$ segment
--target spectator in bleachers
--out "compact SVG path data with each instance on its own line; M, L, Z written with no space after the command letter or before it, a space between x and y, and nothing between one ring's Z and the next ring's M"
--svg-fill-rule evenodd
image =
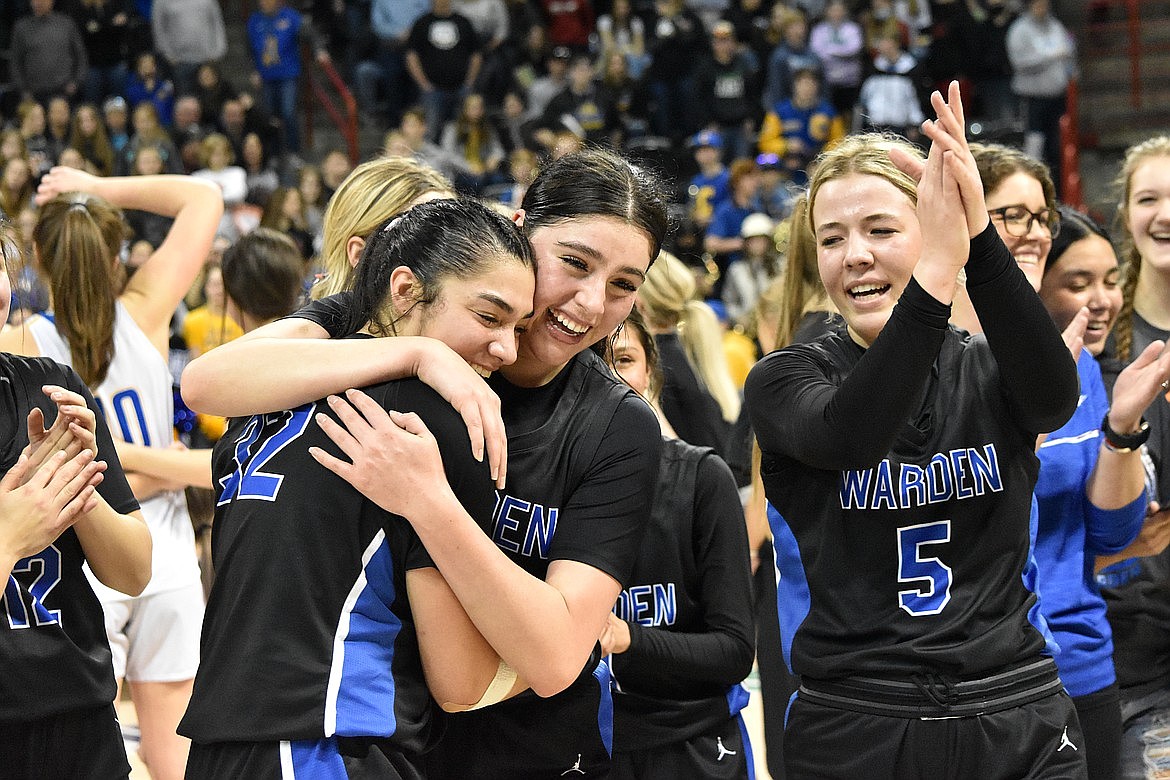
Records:
M894 0L893 7L896 18L906 26L909 35L908 50L917 60L925 55L930 39L930 31L932 24L931 2L927 0Z
M646 34L644 20L632 11L631 0L613 0L610 13L599 15L596 25L600 43L600 53L602 62L607 64L610 53L617 52L624 58L629 76L634 79L640 79L649 63L650 57L646 49Z
M965 31L967 39L971 41L970 51L972 55L965 70L973 85L974 105L971 115L994 121L1014 120L1019 114L1018 101L1011 88L1012 66L1007 51L1007 30L1018 15L1008 0L981 0L980 15L971 20L970 25Z
M147 146L156 148L160 156L164 173L178 173L181 169L177 151L168 134L159 123L156 110L152 101L143 101L134 107L131 118L133 134L121 152L115 166L116 174L123 175L137 170L136 159L139 150Z
M482 46L469 20L453 10L453 0L433 0L432 10L418 19L412 27L406 49L406 59L408 71L419 91L421 103L425 111L431 140L435 141L445 125L455 114L460 96L474 88L482 63Z
M189 173L199 168L199 148L202 141L211 132L211 128L203 124L200 101L193 95L183 95L175 101L172 124L170 134L173 142L178 151L183 171Z
M688 188L688 211L690 218L697 227L703 230L709 225L716 209L730 198L730 173L722 161L722 149L723 141L721 135L714 131L704 131L694 135L689 144L699 171L691 178Z
M430 0L373 0L368 3L370 31L373 37L372 44L356 66L354 76L356 96L363 111L378 119L383 119L391 126L398 125L402 111L415 100L414 86L407 72L405 50L410 31L415 22L430 9Z
M885 37L894 36L902 49L908 48L910 41L910 31L908 25L899 19L895 13L892 0L869 0L869 7L862 11L860 16L867 55L871 60L879 57L879 41Z
M147 211L127 209L124 213L126 222L132 233L132 239L146 242L153 247L159 247L173 224L173 218ZM134 175L148 176L166 173L163 149L152 143L144 143L135 155L133 167L128 171Z
M331 149L321 160L320 166L322 175L323 195L324 199L327 203L332 200L332 196L348 176L353 169L353 164L344 152L339 149Z
M88 60L80 32L70 17L54 10L54 0L29 0L30 14L17 19L13 29L10 48L9 70L14 85L21 96L44 102L54 94L77 95L84 82L88 68Z
M862 128L876 131L889 130L916 142L920 139L919 125L923 122L924 118L915 82L917 63L910 54L902 50L899 33L890 31L877 39L878 54L873 63L874 71L863 82L858 105Z
M567 87L550 101L545 112L547 125L557 121L578 126L587 144L610 144L619 125L612 98L605 86L594 78L594 67L589 55L577 54L571 61L568 73L569 79Z
M126 0L80 0L72 5L71 15L80 33L87 55L88 67L83 84L83 97L88 102L99 104L109 96L123 94L128 73L126 33L130 22L131 7Z
M754 156L759 111L755 97L758 93L758 69L748 56L739 50L733 25L727 21L719 21L713 27L711 37L711 53L700 62L695 74L695 102L697 124L704 129L720 131L723 139L723 155L725 163L740 158Z
M53 163L53 159L49 155L48 144L45 135L46 122L44 109L41 104L30 98L22 101L17 108L17 115L19 122L19 130L24 140L28 158L34 177L38 178L49 170Z
M554 48L548 45L546 28L539 22L527 28L517 44L510 49L511 80L514 88L528 92L536 80L547 74L547 60Z
M68 146L62 150L57 159L57 164L63 166L84 170L88 173L96 175L96 169L89 163L85 159L79 151L71 146Z
M269 228L289 236L296 245L302 260L307 263L313 255L313 236L309 229L303 201L299 189L290 187L278 187L269 198L260 221L260 227Z
M201 108L201 116L209 121L213 121L220 116L225 102L238 97L238 92L231 83L223 78L219 66L213 63L204 63L198 69L196 75L196 82L193 93L199 100Z
M797 70L807 69L819 72L821 68L820 60L808 45L808 22L802 11L785 9L778 13L782 20L780 27L782 40L772 51L767 61L767 70L762 99L763 108L766 112L784 100L791 97L794 75ZM780 4L775 8L784 8Z
M117 157L122 152L129 140L128 117L127 104L124 98L119 95L106 100L103 105L102 112L103 121L105 125L110 142L115 154L115 168Z
M463 160L465 169L457 172L454 180L457 190L477 195L484 187L500 180L499 168L504 161L505 153L494 127L487 117L484 96L477 92L471 92L464 97L460 110L454 119L447 124L442 133L440 146L448 155Z
M279 118L283 133L283 150L295 154L301 151L298 107L297 103L299 81L302 66L299 48L303 40L310 41L318 61L328 61L329 55L301 14L285 4L284 0L258 0L257 10L249 16L247 24L247 37L266 109L271 115Z
M323 197L323 189L320 169L314 165L309 164L302 167L297 175L297 188L300 192L305 211L305 216L309 231L312 232L314 249L319 249L322 236L324 210L327 204Z
M722 298L728 318L735 324L743 325L749 313L755 306L760 294L778 278L783 268L782 258L778 255L773 235L776 227L775 222L766 214L755 212L744 219L740 230L744 245L742 256L728 267L726 280L723 286Z
M1013 70L1012 90L1024 102L1026 126L1025 151L1048 165L1055 181L1061 182L1061 165L1059 120L1066 110L1067 87L1075 71L1075 45L1071 33L1051 12L1050 0L1029 0L1026 11L1011 24L1007 34L1007 50Z
M10 220L26 208L32 205L32 200L35 189L34 181L29 164L25 159L17 157L5 161L0 172L0 209Z
M195 85L197 71L202 63L221 60L227 52L227 36L219 0L153 0L151 26L154 46L170 68L175 85L180 94L190 91Z
M157 60L153 52L147 51L138 55L133 71L127 79L125 95L130 104L136 106L145 101L153 103L159 122L163 127L170 127L172 122L175 91L173 83L160 73Z
M200 156L202 167L194 172L192 176L209 180L218 186L223 197L225 215L233 208L243 203L247 194L247 174L243 168L235 164L236 158L230 142L223 134L213 133L205 138L201 143Z
M272 193L280 186L280 178L273 162L258 134L250 132L245 135L242 145L241 164L246 174L246 202L262 207L265 206Z
M757 69L763 70L769 54L776 44L769 39L768 29L771 23L772 7L763 0L734 0L722 18L732 23L737 40L743 45L744 51L754 57Z
M648 46L652 59L646 75L655 105L651 118L651 127L654 134L671 138L676 142L691 134L695 126L691 110L694 100L694 68L707 51L707 37L701 21L693 11L683 6L683 0L655 0L656 19Z
M760 171L760 189L753 209L766 215L777 222L789 218L799 189L793 184L782 159L777 154L765 152L756 156L756 163Z
M550 46L566 46L575 51L582 52L586 51L595 26L595 14L591 0L538 0L544 18Z
M17 157L27 159L28 154L24 139L17 128L8 127L0 131L0 163Z
M108 176L113 174L115 154L96 106L90 103L82 103L75 111L69 145L79 152L88 165L92 166L95 175Z
M759 137L759 151L776 154L781 158L795 183L802 186L807 180L807 167L823 149L845 136L845 123L829 101L821 97L819 81L815 71L801 69L794 74L793 97L776 105L765 117Z
M458 174L468 172L466 164L459 156L449 153L440 146L429 140L429 136L426 111L418 105L407 109L398 128L389 132L386 137L383 151L386 155L407 157L429 166L441 174L450 181L454 181Z
M627 72L628 60L618 51L611 51L606 57L601 79L602 83L611 96L617 122L615 146L622 147L628 140L646 135L649 128L649 99L644 80L634 78Z
M848 6L844 0L831 0L826 6L824 20L813 27L810 34L809 47L821 61L828 99L838 114L846 118L845 125L849 125L848 118L856 102L862 80L864 39L861 26L850 17Z
M535 119L542 117L552 99L568 86L568 69L572 54L570 48L561 46L552 48L546 57L543 75L537 76L528 86L526 98L528 109L528 118Z
M510 65L503 45L509 34L509 21L508 12L503 0L455 0L454 10L467 18L471 23L481 44L482 64L475 88L493 105L498 103L510 83Z
M527 106L522 90L515 88L505 93L499 110L490 115L506 154L510 155L515 150L523 148L532 148L535 144L531 137L533 123L528 119Z
M44 133L49 157L55 164L63 150L68 146L72 119L72 110L68 100L64 96L58 95L49 99L46 109L46 125Z
M741 232L743 222L751 213L759 188L759 171L753 159L738 159L731 165L729 180L730 197L715 208L710 224L706 228L703 245L705 250L713 256L721 275L711 292L712 297L720 297L728 266L739 258L743 250L744 242Z

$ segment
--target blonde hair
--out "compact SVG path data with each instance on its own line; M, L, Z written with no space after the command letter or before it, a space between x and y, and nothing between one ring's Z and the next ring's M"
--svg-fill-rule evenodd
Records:
M1148 160L1159 157L1170 157L1170 136L1163 135L1153 137L1131 147L1127 150L1115 185L1119 195L1117 219L1121 226L1123 235L1121 253L1123 276L1122 286L1123 302L1117 316L1113 331L1119 358L1125 362L1129 361L1132 347L1134 303L1137 285L1141 271L1141 257L1128 226L1129 214L1129 202L1132 192L1132 178L1137 169Z
M211 133L199 145L199 161L205 168L209 167L212 155L219 151L227 155L226 165L233 165L235 161L235 154L231 143L227 136L220 133Z
M675 255L663 250L648 271L646 280L638 292L648 324L654 330L677 328L680 340L699 377L719 405L724 419L731 423L738 417L741 401L727 364L722 344L722 330L717 317L708 305L697 299L695 278L690 269Z
M836 310L827 293L821 280L818 267L815 242L811 227L807 197L801 196L795 203L791 217L785 269L777 283L768 288L761 297L761 307L775 307L778 325L773 349L779 349L792 343L795 333L803 317L811 312L822 311L828 314Z
M897 148L919 159L923 159L922 151L894 134L865 133L848 136L816 158L813 163L814 170L809 181L807 214L806 220L810 234L815 234L812 224L816 198L820 188L825 183L853 174L871 175L883 178L905 194L913 204L917 205L917 184L912 178L898 169L889 158L889 150Z
M432 192L453 198L454 192L450 183L438 172L412 159L400 157L380 157L360 165L351 172L336 190L329 202L323 217L323 234L321 261L326 276L312 291L313 299L324 297L352 288L355 269L349 264L347 244L351 237L367 238L385 220L407 209L422 196Z

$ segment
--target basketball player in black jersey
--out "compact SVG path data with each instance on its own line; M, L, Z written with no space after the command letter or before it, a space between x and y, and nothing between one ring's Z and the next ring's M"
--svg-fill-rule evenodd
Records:
M622 592L600 640L611 665L614 682L614 759L610 780L670 780L687 777L751 778L755 776L752 749L740 711L749 699L741 682L752 669L754 644L747 530L733 475L711 448L693 446L675 438L665 438L649 529L639 551L631 583ZM655 340L636 309L612 340L612 364L623 381L649 401L655 399L660 378Z
M5 419L0 432L0 563L6 582L0 605L0 666L5 670L0 687L0 751L3 776L17 780L39 780L50 777L125 778L130 770L113 705L116 688L102 608L81 567L86 562L102 583L132 594L140 592L150 578L150 536L120 467L108 429L95 413L95 403L79 377L70 369L48 359L19 357L0 351L0 405ZM11 295L8 271L19 252L10 236L0 230L0 323L7 319Z
M876 136L852 137L822 156L810 183L808 225L816 239L820 277L848 327L813 342L776 351L753 368L746 386L747 407L763 453L762 475L772 512L784 654L802 684L789 711L784 748L786 767L792 778L1084 778L1086 772L1075 711L1057 676L1033 589L1030 509L1038 465L1034 450L1037 435L1063 425L1078 401L1075 365L1040 301L989 223L977 170L966 143L958 86L952 83L947 99L931 96L938 119L923 125L932 147L925 163L903 142ZM961 269L986 335L971 337L948 326L951 301Z
M488 693L498 699L525 686L513 673L495 687L500 660L466 618L409 525L365 500L357 491L315 463L310 453L325 448L340 455L321 428L337 427L330 414L345 403L335 398L233 422L214 453L213 466L219 497L211 548L217 576L209 601L202 639L202 659L191 703L180 729L194 740L186 777L275 777L282 769L338 777L422 778L421 758L440 734L432 697L447 710L472 708ZM531 249L512 223L473 201L440 200L420 205L392 220L369 240L358 273L352 320L367 335L425 336L442 340L478 370L488 374L515 359L517 321L530 315L533 281ZM473 460L460 417L434 391L412 378L366 388L381 407L412 412L433 426L448 467L441 488L485 521L494 501L486 465Z
M427 763L435 777L557 777L563 772L599 777L608 772L612 730L608 669L600 660L597 639L631 569L647 519L659 455L658 424L644 402L617 381L589 346L610 333L626 316L667 229L665 203L653 178L611 151L592 150L565 156L545 168L529 188L517 217L534 246L537 264L535 315L522 332L517 362L483 383L439 343L422 340L320 341L322 335L345 335L346 297L323 300L298 315L313 320L285 320L230 345L228 354L202 356L192 378L223 383L207 411L235 414L285 406L362 383L415 373L449 399L471 424L473 445L504 430L495 403L507 428L508 476L489 522L480 525L439 489L443 473L435 451L412 420L390 419L360 394L352 397L366 418L343 419L360 448L344 475L381 506L408 518L478 629L534 691L493 707L448 717L447 734ZM250 361L263 361L276 370L246 398L224 392ZM315 366L311 375L294 369L291 360ZM205 401L214 394L206 384L198 392Z

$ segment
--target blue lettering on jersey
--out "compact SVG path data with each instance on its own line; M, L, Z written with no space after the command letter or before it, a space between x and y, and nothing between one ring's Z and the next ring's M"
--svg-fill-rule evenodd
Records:
M529 502L497 491L497 500L493 515L492 539L499 547L507 552L548 560L558 520L559 508Z
M933 455L925 468L915 464L901 464L895 483L891 462L886 458L871 469L841 471L839 493L841 509L903 509L940 503L956 499L966 499L1004 490L995 445L988 443L982 449L960 448Z
M264 470L267 465L279 452L304 433L312 419L315 407L315 403L291 409L252 417L235 443L234 452L235 469L228 475L219 480L221 490L217 505L222 505L236 499L252 499L275 501L285 475ZM262 440L255 452L250 451L264 431L274 431Z
M613 611L620 619L651 627L674 625L677 619L677 608L676 587L674 583L657 583L653 584L632 586L620 592Z

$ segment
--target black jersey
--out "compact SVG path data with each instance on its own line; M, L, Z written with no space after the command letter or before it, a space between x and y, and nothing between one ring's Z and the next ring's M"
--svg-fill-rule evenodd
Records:
M630 625L630 645L627 651L610 657L614 686L614 752L640 751L690 739L735 716L748 697L739 684L750 671L754 656L754 630L746 524L735 483L728 466L710 450L669 438L664 444L651 518L630 583L621 593L614 612Z
M82 568L85 557L76 533L71 528L41 552L17 562L0 601L5 616L0 622L0 668L5 669L0 684L0 721L30 721L70 711L87 710L112 703L116 690L102 608ZM40 388L49 383L80 393L98 417L97 436L99 458L108 464L99 492L115 511L128 514L139 507L123 474L108 430L88 389L73 370L45 358L24 358L0 352L0 402L6 422L0 434L0 475L13 467L28 442L26 418L33 407L41 408L49 425L56 418L56 407Z
M747 406L763 452L762 474L769 503L779 572L778 599L785 656L792 671L810 678L897 677L931 673L972 680L1036 658L1046 648L1046 634L1032 587L1030 508L1039 465L1034 450L1036 435L1062 425L1076 405L1076 365L1039 300L991 227L971 243L967 285L987 335L971 337L948 326L949 310L911 280L878 339L866 350L840 332L772 353L751 370L746 388Z
M626 386L619 383L596 353L586 351L576 356L551 382L536 388L520 388L495 373L488 382L500 397L509 446L508 485L500 492L490 522L481 525L498 547L527 572L543 580L551 560L564 559L585 563L627 584L647 521L661 446L660 426L648 406ZM575 767L594 776L605 772L611 748L612 713L607 667L594 660L571 687L545 700L529 692L488 708L447 717L447 734L428 758L428 769L434 777L547 778ZM295 315L315 321L335 336L342 336L348 296L343 293L313 303Z
M307 450L313 445L343 457L312 417L330 410L324 400L286 411L235 420L213 451L213 472L219 495L212 541L216 578L208 603L201 641L201 661L190 704L179 731L199 743L362 737L387 738L386 750L417 758L437 738L436 709L423 679L414 621L406 593L406 570L433 565L408 522L377 507L339 477L315 462ZM472 516L486 522L492 507L492 487L486 464L474 461L463 420L439 395L416 379L375 384L365 391L384 408L417 412L438 440L449 484Z

